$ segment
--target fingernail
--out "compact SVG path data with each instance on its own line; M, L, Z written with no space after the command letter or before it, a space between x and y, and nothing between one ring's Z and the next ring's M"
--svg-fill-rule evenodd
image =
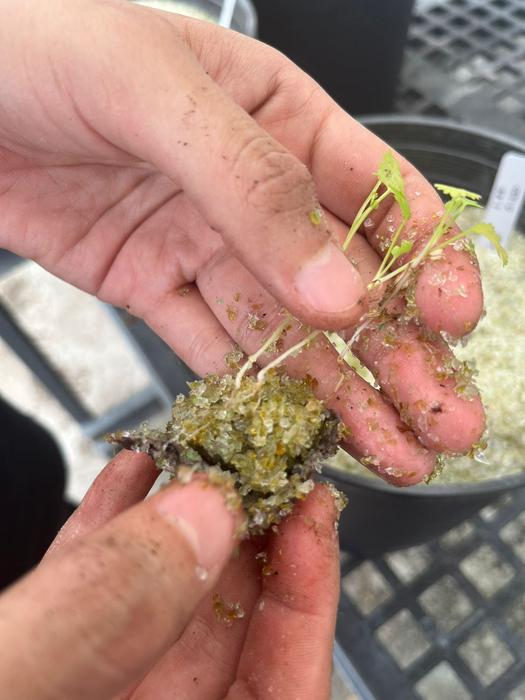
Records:
M345 255L334 243L329 242L310 260L300 270L295 281L296 289L308 305L317 312L330 314L350 311L365 294L363 282L358 272Z
M217 568L222 568L230 556L236 542L234 534L236 530L235 518L226 505L223 495L219 489L212 486L206 481L197 480L185 485L176 485L169 487L158 496L157 510L186 540L195 553L197 564L207 572L212 572Z

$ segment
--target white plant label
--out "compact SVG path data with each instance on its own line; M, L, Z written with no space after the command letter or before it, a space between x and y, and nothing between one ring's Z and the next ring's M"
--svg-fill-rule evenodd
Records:
M514 151L508 151L501 159L482 220L492 224L502 240L502 245L506 245L511 234L515 229L525 198L525 155ZM480 237L477 243L487 247L491 245L486 239Z

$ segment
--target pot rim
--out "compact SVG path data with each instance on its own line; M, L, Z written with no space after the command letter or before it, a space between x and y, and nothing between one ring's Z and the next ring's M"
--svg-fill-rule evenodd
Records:
M440 128L445 128L496 141L509 146L509 150L515 149L525 152L525 141L519 139L494 129L485 127L474 127L460 123L451 118L429 117L422 115L405 115L388 114L378 115L375 114L371 115L358 116L358 121L367 127L379 124L417 125Z
M326 465L323 469L322 474L329 477L331 481L340 482L345 484L410 498L446 497L457 496L471 496L502 492L516 488L525 487L525 471L496 479L490 479L477 482L462 482L447 484L432 485L423 483L413 486L400 487L391 485L379 478L374 478L347 473L341 469L330 467Z
M459 482L455 484L443 484L435 485L421 484L406 487L392 486L380 478L374 479L369 477L352 474L335 468L324 466L323 475L328 476L331 480L350 485L404 497L417 498L463 496L472 496L505 491L517 487L525 487L525 471L494 479L489 479L477 482ZM379 124L418 125L449 129L500 142L508 146L510 150L514 149L525 152L525 142L497 131L485 128L481 128L464 125L450 119L413 115L409 116L385 114L386 115L366 115L359 117L359 121L369 128Z

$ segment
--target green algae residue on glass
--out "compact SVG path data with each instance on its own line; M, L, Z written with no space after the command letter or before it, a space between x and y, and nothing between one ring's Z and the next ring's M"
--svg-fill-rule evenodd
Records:
M195 471L221 471L229 477L248 517L248 532L259 533L276 524L292 510L295 501L305 497L314 486L310 478L324 459L335 453L341 432L340 421L313 393L310 380L298 380L270 371L261 383L254 377L244 377L237 388L234 377L210 375L203 379L191 383L188 396L180 395L174 402L171 419L163 430L144 428L138 431L123 431L109 436L111 441L129 449L148 453L159 467L177 476L181 465L193 467ZM187 468L180 476L187 479Z

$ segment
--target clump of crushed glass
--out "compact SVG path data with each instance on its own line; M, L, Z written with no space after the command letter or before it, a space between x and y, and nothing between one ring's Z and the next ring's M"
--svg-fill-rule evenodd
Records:
M180 480L188 479L188 466L192 472L207 472L212 481L221 480L232 485L247 516L247 534L259 534L279 522L290 513L295 502L305 497L313 488L312 474L320 470L323 460L335 453L342 434L342 425L335 413L328 409L313 393L312 382L309 378L298 380L270 370L262 382L255 377L244 377L237 387L234 377L211 375L189 384L190 394L177 396L173 406L171 419L163 430L151 429L145 426L136 431L122 431L108 436L109 440L125 448L149 454L159 468L167 471Z

